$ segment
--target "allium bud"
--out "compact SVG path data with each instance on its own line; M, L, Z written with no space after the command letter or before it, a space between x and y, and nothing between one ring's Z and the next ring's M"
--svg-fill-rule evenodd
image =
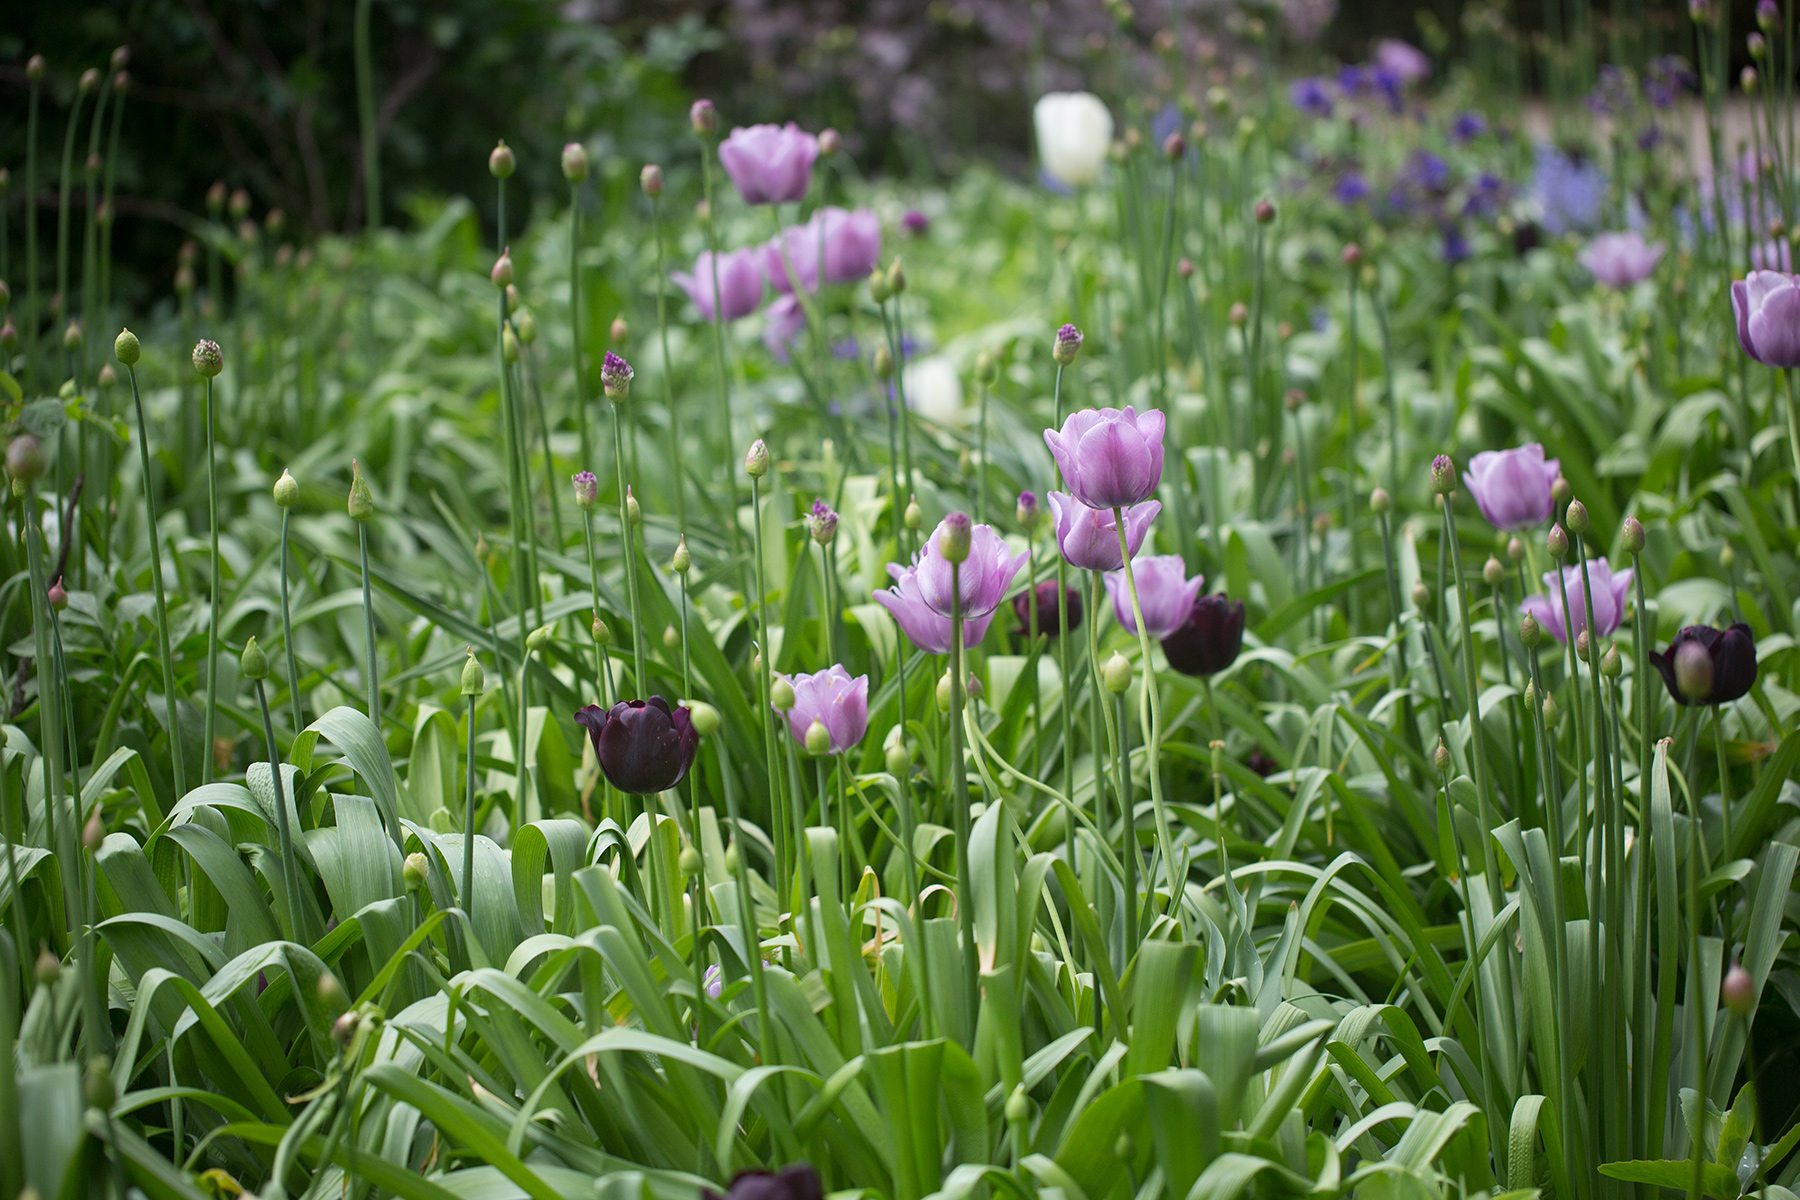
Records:
M894 371L894 360L886 343L877 344L873 357L872 369L877 378L885 381L891 379Z
M1392 500L1388 492L1383 488L1377 487L1370 493L1370 510L1377 515L1384 515L1392 510Z
M332 1028L332 1038L341 1046L346 1046L355 1038L361 1024L361 1018L354 1009L343 1013L335 1021Z
M1756 20L1759 27L1766 33L1771 32L1779 21L1780 9L1777 0L1759 0L1756 9Z
M242 677L253 682L267 678L269 673L269 663L265 652L260 648L255 637L251 635L240 657L240 673Z
M1542 708L1542 715L1547 730L1554 730L1559 722L1563 711L1553 695L1547 694L1543 697Z
M1447 774L1452 765L1452 757L1444 742L1440 736L1435 749L1433 757L1435 767L1440 774Z
M282 509L291 509L299 500L299 487L297 482L286 468L273 486L272 493L275 504Z
M1576 635L1574 649L1577 658L1584 662L1589 661L1591 652L1591 640L1588 630L1583 629Z
M95 804L83 826L81 837L83 847L91 853L98 851L105 841L106 831L100 804Z
M1750 973L1738 962L1734 961L1726 973L1721 988L1721 999L1730 1012L1741 1019L1751 1017L1756 1005L1755 985Z
M112 1075L110 1058L103 1054L96 1054L87 1061L83 1076L83 1099L88 1108L109 1110L117 1100L116 1086Z
M694 132L701 137L710 138L717 132L717 117L714 105L709 99L696 99L690 107L690 123Z
M1499 588L1505 579L1505 569L1502 563L1495 557L1490 555L1483 567L1483 579L1492 588Z
M972 522L968 515L962 512L954 512L945 517L938 534L937 549L946 561L956 564L966 561L970 552L972 540Z
M1430 470L1430 480L1433 493L1442 496L1450 495L1455 489L1456 480L1455 465L1450 456L1439 454L1433 460Z
M1421 581L1414 584L1411 590L1411 597L1415 607L1422 612L1430 612L1433 607L1433 595L1431 589Z
M370 520L376 514L371 490L361 471L357 460L353 459L353 474L347 501L347 510L352 519L362 523Z
M1178 161L1185 156L1186 148L1185 140L1179 130L1171 133L1164 139L1162 147L1164 156L1171 161Z
M892 738L886 746L884 756L884 765L889 774L899 777L905 776L911 767L911 757L902 738Z
M790 681L783 677L776 677L771 684L770 690L771 704L777 711L784 712L791 710L797 701L795 690Z
M316 995L322 1005L329 1010L340 1010L349 1002L341 983L332 972L326 971L320 976L316 985Z
M949 713L952 703L953 675L947 668L940 677L935 689L935 699L938 710L942 713Z
M1065 323L1057 330L1053 346L1053 358L1059 365L1066 366L1072 364L1080 350L1084 340L1083 332L1072 324Z
M505 288L512 284L514 279L514 266L510 256L510 248L506 248L494 263L490 271L490 280L497 288Z
M977 675L971 672L966 682L965 691L966 696L972 700L980 700L985 692L985 687Z
M585 148L580 142L570 142L563 147L561 158L561 167L566 180L571 183L580 183L587 178L589 171L589 158Z
M1589 527L1589 517L1585 506L1578 500L1572 500L1568 505L1565 517L1565 525L1570 532L1578 535L1586 532Z
M702 701L690 700L684 702L689 709L691 727L701 736L710 736L719 729L721 722L720 714L715 707Z
M1529 707L1537 705L1538 701L1538 692L1534 681L1527 681L1522 696L1523 702Z
M630 329L627 320L620 314L615 316L609 327L608 334L610 342L615 346L622 347L628 342Z
M763 439L759 438L754 441L746 454L744 462L746 472L754 479L760 479L768 473L770 462L769 452Z
M12 318L9 314L0 325L0 347L11 353L17 350L19 343L18 333Z
M1247 305L1240 301L1232 304L1228 310L1228 322L1231 326L1242 328L1247 322L1249 313Z
M91 67L84 70L78 78L78 89L84 95L93 91L100 81L100 71L96 68Z
M1276 208L1267 198L1258 200L1253 210L1255 219L1258 224L1266 226L1272 223L1276 216Z
M117 377L110 363L103 363L97 377L97 385L104 390L109 390L117 385Z
M122 95L129 90L131 79L129 72L124 70L119 70L114 74L112 83L115 94Z
M1568 555L1570 547L1568 535L1560 524L1553 524L1546 538L1547 549L1552 558L1560 561Z
M1704 701L1713 689L1713 666L1711 657L1705 646L1696 640L1689 640L1682 643L1676 653L1674 668L1678 691L1690 701Z
M515 172L516 164L514 153L501 139L490 153L488 164L491 176L502 180L510 177Z
M1341 260L1345 265L1353 270L1361 266L1364 260L1364 252L1358 243L1350 242L1345 245L1341 253Z
M1030 1117L1030 1103L1022 1084L1014 1088L1005 1105L1004 1114L1008 1123L1015 1126L1024 1124Z
M896 257L891 264L887 273L887 285L890 292L894 295L905 293L907 281L901 259Z
M420 891L426 886L429 870L429 861L423 852L414 852L407 855L403 863L403 879L408 891Z
M520 345L518 337L513 326L509 321L502 329L502 348L503 360L509 365L517 362L520 352Z
M553 630L551 625L543 625L532 630L527 636L526 642L528 653L533 653L541 651L549 644Z
M472 697L481 695L485 688L485 672L470 647L468 651L460 676L460 690L462 695Z
M1022 491L1018 497L1015 510L1015 519L1025 533L1029 536L1041 522L1043 515L1034 493L1030 491Z
M34 964L34 974L39 985L49 987L56 985L61 980L62 970L60 959L46 947L41 950Z
M977 381L986 386L991 386L998 380L998 360L993 350L985 349L977 353L974 365L974 374Z
M659 198L664 192L664 179L662 170L658 164L646 164L640 171L640 187L644 194L652 199Z
M627 397L634 374L634 370L624 358L615 352L609 350L605 354L600 371L600 377L605 395L616 401L621 401Z
M1612 679L1619 679L1622 674L1622 659L1615 644L1609 644L1601 658L1600 667L1601 674L1605 677Z
M1542 635L1542 627L1535 617L1528 613L1521 619L1520 632L1521 643L1528 649L1534 649L1540 644Z
M1526 551L1524 544L1517 536L1510 536L1506 545L1507 556L1511 562L1518 563L1524 559Z
M129 366L135 365L141 359L141 346L138 337L126 327L117 335L114 346L115 356L122 364Z
M828 753L831 748L831 735L823 721L815 718L807 728L804 740L806 750L811 754L820 755Z
M826 128L817 135L818 148L820 155L825 156L835 155L841 148L841 136L835 128Z
M911 497L903 514L904 525L909 529L916 531L922 527L923 519L923 512L915 497Z
M596 611L591 622L590 629L591 635L596 644L603 647L611 644L612 638L609 626L604 621Z
M1116 650L1102 667L1102 679L1108 691L1115 695L1123 694L1131 686L1133 671L1130 661Z
M231 193L228 205L229 216L234 220L242 220L249 212L251 205L251 199L246 189L239 187Z
M1730 573L1735 567L1736 557L1734 549L1727 543L1721 547L1719 558L1721 568Z
M1565 476L1559 475L1552 485L1552 495L1555 502L1560 505L1565 505L1569 503L1572 496L1572 488Z
M662 636L662 640L665 647L672 650L678 648L680 644L680 634L672 623L666 625Z
M636 527L642 524L642 517L641 508L629 484L626 489L626 505L627 519L632 527Z
M1184 280L1191 278L1195 270L1195 266L1191 258L1183 257L1177 261L1176 269L1178 277Z
M47 600L52 609L59 612L67 608L69 601L68 593L60 576L50 584L47 590Z
M6 453L6 470L14 480L29 483L41 477L46 469L40 441L33 435L25 433L12 438Z
M26 73L29 81L35 83L42 79L46 70L46 62L44 56L40 54L33 54L28 60L26 66Z
M64 348L71 351L79 350L83 342L83 333L81 325L77 322L72 321L66 326L63 338Z
M520 342L526 345L534 344L536 338L537 328L534 315L528 310L521 310L513 322Z
M690 844L683 847L678 857L678 866L683 875L691 878L701 874L703 867L702 858L698 851Z
M835 511L822 498L815 500L808 519L810 536L820 546L830 545L834 539L839 521L839 514Z
M887 273L878 265L871 270L868 281L868 286L871 299L877 306L883 305L892 295L892 290L889 285Z

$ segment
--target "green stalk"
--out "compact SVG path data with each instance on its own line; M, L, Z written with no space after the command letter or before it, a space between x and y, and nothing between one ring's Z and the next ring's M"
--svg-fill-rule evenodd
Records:
M578 420L583 469L589 469L595 458L587 405L588 395L582 351L581 288L579 265L581 242L581 210L578 184L570 182L570 253L569 276L571 293L569 306L574 402ZM661 273L659 257L659 278Z
M466 704L466 790L462 864L462 898L465 917L473 931L474 906L473 867L476 805L475 716L479 695L469 695Z
M1073 800L1074 735L1069 683L1067 584L1065 574L1065 559L1058 543L1055 566L1057 591L1059 680L1062 727L1062 744L1063 794ZM1062 397L1063 364L1057 363L1053 396L1056 428L1060 430L1064 420ZM1060 467L1053 458L1053 485L1059 488L1062 483ZM1071 825L1069 832L1069 848L1073 852L1075 831ZM1090 621L1098 618L1096 614L1089 614ZM1053 525L1052 540L1056 540Z
M73 154L82 102L86 94L85 90L78 88L75 95L66 131L62 157L58 207L57 286L55 300L60 306L58 315L66 317L72 307L68 295L68 266L69 210Z
M258 677L254 685L263 724L277 812L277 829L285 883L284 889L290 920L289 937L295 941L309 945L313 940L312 931L303 925L296 862L284 782L281 772L281 762L263 681Z
M166 708L177 795L183 797L187 793L184 753L179 725L176 691L176 679L170 640L166 595L163 577L156 507L147 439L147 425L134 365L127 365L136 414L146 518L149 534L151 571L154 593L159 656L162 666ZM285 563L284 559L284 619L285 615Z
M370 579L370 570L366 521L358 521L362 596L365 621L366 652L366 692L368 713L378 732L381 724L380 691L375 624Z
M1174 849L1160 777L1160 752L1162 736L1162 708L1154 670L1153 651L1142 613L1126 533L1126 519L1123 507L1115 506L1113 512L1134 621L1136 625L1145 676L1144 685L1149 702L1150 726L1147 737L1149 774L1158 840L1170 893L1170 910L1180 915L1182 895L1176 876Z
M24 205L27 270L27 315L25 332L27 343L27 366L32 370L32 384L41 390L44 381L38 374L39 329L42 321L38 295L39 276L37 248L38 204L37 173L37 156L41 78L29 78L27 149ZM25 947L20 947L20 955L25 956Z
M304 727L299 691L299 677L292 627L289 595L290 547L289 526L290 510L283 508L281 539L281 595L283 640L287 663L294 732L298 734ZM160 578L158 588L160 606ZM163 636L166 644L166 631Z
M954 823L956 839L957 889L957 910L960 922L964 965L967 1011L972 1023L979 1008L979 965L973 922L975 900L972 890L972 871L970 855L971 822L967 770L963 757L963 717L967 676L964 660L963 604L960 589L960 561L951 561L952 604L950 749L949 762L954 788Z
M28 482L25 496L23 533L27 547L35 663L39 689L39 720L47 795L45 807L47 841L62 862L75 862L73 830L65 828L70 822L61 820L65 786L62 705L64 699L58 686L51 640L52 624L47 595L48 585L36 486ZM65 932L72 943L76 938L75 922L79 921L78 906L68 901L73 871L65 875L65 915L71 926Z
M95 273L97 252L96 219L100 141L109 91L101 85L90 124L88 154L83 166L85 182L85 206L82 251L82 323L84 335L92 328L97 292ZM86 373L90 350L88 339L84 336L79 354L75 374L78 386L85 387L88 382ZM84 451L87 439L85 429L81 439Z
M118 85L119 73L114 76L115 101L104 172L101 231L100 281L100 309L103 316L110 314L112 301L112 238L114 219L113 205L115 190L116 169L127 90ZM0 221L0 241L5 237L4 224Z
M1136 834L1134 801L1130 773L1125 692L1115 696L1115 720L1118 731L1117 762L1123 829L1124 888L1126 903L1125 943L1127 958L1131 956L1139 938L1137 873L1141 852ZM1146 670L1146 685L1151 674Z
M652 222L656 248L657 314L661 354L661 371L664 407L668 426L669 468L674 493L677 529L685 529L685 490L678 441L678 425L672 390L672 366L667 337L666 292L667 277L665 268L663 231L660 219L660 197L651 196ZM715 264L713 268L715 309L717 315L718 295ZM583 416L584 454L586 450L586 424Z
M755 559L753 573L756 591L754 602L757 624L757 657L762 665L755 671L759 714L761 719L767 768L771 792L771 814L780 813L783 788L774 727L775 716L770 697L771 675L774 665L768 639L765 571L759 474L751 473L752 509L751 521L753 533ZM804 844L804 822L799 815L799 780L797 775L788 781L790 791L788 798L795 809L792 849L798 866L808 858ZM809 928L808 952L816 959L817 947L811 941L809 906L806 911ZM784 890L787 884L784 878L780 885ZM741 848L747 854L747 845Z
M710 142L702 138L702 167L703 197L706 203L705 234L711 257L709 261L713 301L713 339L719 390L718 395L723 448L721 470L729 485L727 512L734 555L742 554L742 537L735 518L737 493L732 461L736 444L733 432L730 396L730 380L727 365L721 295L718 279L719 247L712 195L712 147Z
M988 414L989 386L985 378L978 378L978 442L975 493L976 523L986 523L988 455Z
M633 527L629 517L630 487L628 482L629 468L625 458L623 432L625 396L615 398L613 409L613 433L618 496L621 548L632 621L635 677L634 685L639 695L648 697L649 684L647 674L642 615L639 597Z
M213 376L206 376L204 412L207 464L207 492L210 544L210 615L208 625L208 649L206 683L206 705L203 726L202 784L212 783L216 755L214 748L217 702L217 675L219 646L220 594L222 587L217 496L214 395Z
M354 15L354 54L366 211L366 230L372 234L380 227L381 197L379 131L377 127L370 31L372 0L356 0Z
M725 739L721 736L713 739L729 817L738 851L737 869L735 873L738 915L757 1016L757 1032L762 1062L769 1063L777 1062L773 1026L770 1018L759 934L754 924L754 913L748 879L750 869L748 840L745 836L734 780L727 761Z
M1783 367L1781 373L1787 396L1787 422L1790 450L1795 470L1795 488L1800 491L1800 399L1797 400L1793 372Z
M598 619L600 600L598 585L599 574L594 546L592 517L591 510L584 509L583 517L586 552L590 575L591 598L594 617ZM603 686L602 700L609 705L612 701L606 647L597 637L595 643L595 658L596 682Z

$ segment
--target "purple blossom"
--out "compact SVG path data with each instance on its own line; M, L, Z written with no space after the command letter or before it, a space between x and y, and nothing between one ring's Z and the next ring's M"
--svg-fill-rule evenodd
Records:
M1531 443L1513 449L1481 452L1472 457L1462 479L1484 516L1498 529L1517 530L1535 526L1550 518L1555 508L1551 487L1560 474L1559 460L1546 459L1541 443Z
M811 168L819 152L817 139L789 121L784 127L770 124L734 128L718 148L719 161L748 205L795 203L804 197L809 187Z
M724 321L734 321L755 311L762 301L763 278L756 250L745 248L719 255L717 262L717 279L718 297ZM682 288L706 321L714 320L714 257L711 251L702 251L696 258L693 273L678 271L671 273L671 280Z
M1592 273L1598 282L1613 288L1627 288L1650 277L1665 250L1663 243L1647 244L1640 232L1633 231L1604 233L1595 237L1579 256L1580 263Z
M1089 508L1066 493L1052 492L1049 497L1057 546L1065 561L1078 569L1109 571L1122 569L1123 564L1115 519L1112 511ZM1128 550L1135 557L1160 509L1160 503L1153 500L1124 509Z
M1178 555L1151 555L1134 558L1131 567L1146 631L1158 641L1170 635L1186 621L1204 581L1203 576L1186 577L1184 560ZM1112 602L1115 617L1122 628L1134 634L1138 631L1132 610L1129 582L1122 569L1105 574L1104 582Z
M1561 595L1557 585L1557 573L1549 572L1542 576L1548 594L1534 594L1524 598L1520 606L1560 642L1566 642L1586 629L1587 605L1582 586L1582 566L1578 564L1562 568L1562 586L1566 588L1571 629L1564 626ZM1594 586L1593 605L1596 638L1613 634L1621 623L1632 584L1633 570L1629 568L1615 574L1603 557L1586 563L1586 571Z
M1333 198L1342 205L1350 206L1363 202L1370 194L1369 186L1360 172L1354 169L1345 172L1332 189Z
M1655 109L1664 110L1671 108L1681 96L1692 90L1697 81L1686 60L1678 55L1664 55L1651 59L1646 68L1643 87L1646 99Z
M1155 409L1138 414L1131 405L1122 410L1110 408L1086 409L1069 415L1061 430L1044 430L1044 437L1071 493L1088 507L1107 509L1136 505L1154 494L1160 482L1163 466L1164 413Z
M923 236L929 230L930 220L921 210L914 208L907 210L901 219L901 225L908 234L917 237Z
M772 287L785 294L793 290L786 270L789 263L808 293L818 289L820 247L824 251L825 283L832 284L858 282L866 278L879 260L881 248L880 220L868 208L849 211L832 206L816 212L805 225L787 227L778 239L772 238L763 248L763 269Z
M991 616L1004 598L1012 579L1028 559L1025 552L1014 555L1002 536L988 524L972 525L968 555L955 572L940 548L940 536L962 514L951 514L930 534L923 551L915 560L920 595L926 604L941 615L951 617L956 594L960 591L962 616L966 619Z
M1319 77L1307 77L1295 81L1290 87L1290 99L1297 109L1314 117L1325 118L1332 116L1334 109L1333 99L1325 80Z
M831 737L829 754L841 754L858 743L865 734L868 723L868 675L860 675L853 678L840 663L815 673L783 676L794 689L795 702L785 715L790 734L799 745L805 747L807 732L815 721L821 722Z
M798 299L791 295L783 295L770 304L765 312L762 338L765 348L777 361L785 363L790 360L790 348L807 326L806 314Z
M1460 112L1452 121L1449 130L1449 138L1455 145L1464 145L1482 136L1487 130L1487 121L1482 114L1472 111Z
M1543 212L1542 225L1553 236L1592 228L1599 221L1608 190L1607 177L1597 164L1572 154L1567 154L1554 145L1542 142L1537 149L1533 187L1534 195Z
M918 581L918 566L903 567L891 563L886 567L895 585L886 590L873 592L873 599L889 611L905 636L919 649L928 653L944 654L950 651L954 637L952 619L940 614L925 602ZM994 616L991 612L984 616L964 620L963 641L965 648L978 645L985 636Z
M1418 82L1428 76L1432 69L1431 61L1422 51L1401 39L1387 38L1376 43L1375 62L1378 69L1388 71L1406 85Z
M1800 366L1800 279L1780 271L1752 271L1746 279L1732 282L1731 295L1739 341L1746 354L1761 364L1785 369Z

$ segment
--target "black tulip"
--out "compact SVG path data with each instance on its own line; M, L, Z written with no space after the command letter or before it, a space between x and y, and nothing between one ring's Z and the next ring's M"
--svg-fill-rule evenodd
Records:
M1245 605L1240 601L1232 601L1222 594L1204 594L1196 597L1186 621L1160 643L1170 666L1184 674L1203 677L1217 673L1233 663L1241 650L1245 619Z
M592 704L577 711L574 718L588 729L601 768L613 786L628 794L651 795L674 787L686 775L696 753L699 733L692 727L690 710L684 707L671 708L660 695L647 700L622 701L606 711Z
M1012 606L1018 622L1017 633L1022 636L1030 636L1031 609L1035 601L1038 633L1055 637L1060 633L1057 600L1058 584L1053 580L1044 580L1028 591L1021 592L1013 597ZM1074 586L1066 586L1064 596L1068 617L1068 628L1071 632L1080 626L1083 615L1083 607L1080 593Z
M1723 631L1707 626L1685 626L1673 638L1666 653L1650 652L1649 659L1662 675L1668 691L1677 703L1710 706L1732 702L1746 695L1757 679L1756 651L1751 628L1739 621ZM1711 668L1711 686L1704 696L1694 699L1684 695L1677 678L1676 659L1683 647L1689 643L1698 644L1705 652Z
M734 1176L724 1196L710 1190L702 1192L706 1200L823 1200L823 1188L820 1178L811 1164L802 1162L792 1164L774 1172L763 1170L745 1170Z

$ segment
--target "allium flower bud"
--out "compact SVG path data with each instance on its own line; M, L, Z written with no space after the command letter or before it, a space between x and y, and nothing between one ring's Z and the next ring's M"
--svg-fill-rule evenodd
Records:
M508 284L504 291L506 311L509 316L521 308L521 299L519 291L516 285Z
M1364 252L1358 243L1350 242L1345 245L1341 253L1341 260L1348 267L1354 270L1361 266L1364 260Z
M354 1010L345 1012L337 1018L332 1027L332 1039L341 1046L346 1046L355 1039L361 1025L360 1015Z
M809 531L812 539L821 546L830 545L834 539L839 521L839 514L830 507L823 498L814 501L809 518Z
M194 290L195 278L192 266L184 263L178 267L173 279L173 287L177 294L185 296Z
M1569 532L1579 535L1586 532L1589 527L1589 517L1585 506L1578 500L1572 500L1568 505L1565 516L1565 523Z
M1183 257L1178 260L1176 268L1178 277L1184 280L1190 279L1195 270L1195 266L1191 258Z
M485 672L470 647L468 651L460 676L460 690L462 695L472 697L481 695L485 688Z
M653 199L659 198L664 192L664 179L662 170L658 164L645 164L640 173L640 187L644 194Z
M1258 224L1266 226L1272 223L1276 216L1276 208L1267 198L1258 200L1254 208L1254 218Z
M1411 597L1415 607L1422 612L1429 613L1433 607L1433 595L1431 589L1421 581L1414 584L1411 590Z
M490 153L488 164L491 176L502 180L510 177L515 172L516 164L514 153L501 139Z
M816 719L811 722L806 731L804 744L807 751L815 755L822 755L830 752L832 744L830 733L822 720Z
M1747 1018L1754 1012L1756 1001L1754 981L1748 971L1738 962L1734 962L1725 975L1721 988L1721 998L1728 1010L1739 1018Z
M946 516L940 527L937 546L939 553L949 562L955 564L965 561L968 557L972 542L972 522L966 513L954 512Z
M371 490L361 471L357 460L353 459L353 475L347 501L347 510L352 519L362 523L370 520L376 514Z
M1440 736L1434 751L1434 765L1440 774L1447 774L1452 765L1452 757L1444 742Z
M269 663L265 652L260 648L255 637L251 635L240 657L240 673L242 677L253 682L266 678L269 673Z
M1131 685L1133 673L1131 662L1116 650L1102 667L1102 679L1108 691L1115 695L1123 694Z
M1526 551L1524 544L1517 536L1510 536L1507 542L1506 549L1509 560L1517 564L1524 559Z
M81 325L77 322L72 321L66 326L63 338L64 348L70 351L78 350L83 344L83 333Z
M1234 327L1243 327L1247 322L1249 313L1247 305L1240 301L1232 304L1228 310L1228 323Z
M915 497L911 497L903 514L903 519L907 528L916 531L922 527L923 519L923 512Z
M587 178L590 166L587 151L580 142L570 142L563 147L561 158L561 167L566 180L573 184L578 184Z
M590 631L596 644L603 647L611 644L612 638L609 626L604 621L596 611L591 622Z
M1392 502L1390 494L1383 488L1377 487L1370 493L1370 510L1377 515L1384 515L1392 510Z
M777 711L784 712L791 710L797 700L796 692L791 682L785 678L778 676L773 680L770 690L771 704Z
M717 131L717 116L713 102L708 99L696 99L690 107L690 124L695 133L704 138L711 138Z
M128 71L118 69L113 76L112 83L115 94L124 95L129 89L131 77Z
M273 486L272 493L274 501L279 508L290 509L296 504L299 498L299 487L297 482L286 468Z
M1569 503L1572 497L1572 488L1565 477L1560 475L1553 481L1551 489L1553 499L1557 504L1564 505Z
M1490 555L1483 567L1483 579L1490 587L1499 588L1505 579L1505 568L1496 557Z
M1534 681L1527 681L1522 695L1523 701L1528 708L1538 704L1538 692Z
M769 452L763 439L758 438L752 444L745 456L745 471L754 479L760 479L768 473L770 462Z
M624 358L615 352L608 350L604 356L600 372L600 377L605 395L616 401L626 399L629 389L635 371Z
M4 349L9 353L16 352L19 342L17 330L12 318L9 314L0 325L0 348Z
M1171 161L1178 161L1185 156L1186 148L1185 140L1179 130L1171 133L1164 139L1162 147L1164 156Z
M528 310L522 310L513 321L519 341L526 345L534 344L536 338L537 328L534 315Z
M1622 659L1615 644L1609 644L1601 658L1600 667L1601 674L1605 677L1612 679L1619 679L1622 674Z
M83 71L78 78L78 89L84 95L92 92L98 84L100 79L100 71L96 68L90 67Z
M46 469L40 441L33 434L25 433L12 438L6 453L6 471L14 480L29 483L41 477Z
M817 137L819 153L823 156L830 156L836 154L841 148L841 135L833 128L826 128L819 133Z
M1721 568L1728 572L1732 571L1735 567L1736 557L1734 549L1728 543L1722 546L1719 557Z
M894 362L890 351L885 342L877 345L873 357L872 369L877 378L885 381L891 379L894 371ZM873 283L870 288L873 292Z
M141 346L138 337L126 327L117 335L114 346L115 356L122 364L129 366L135 365L141 359Z
M502 351L504 361L509 365L517 362L520 352L520 346L517 334L510 322L502 329Z
M1547 694L1543 697L1542 708L1543 719L1547 730L1554 730L1559 723L1562 712L1560 706L1553 695Z
M510 256L510 248L506 248L495 262L490 271L490 280L497 288L505 288L512 284L514 279L514 266Z
M39 986L53 987L60 981L62 973L61 960L52 952L47 948L41 950L34 963L34 975Z
M1713 690L1713 663L1706 647L1697 641L1687 641L1680 646L1675 655L1674 671L1678 692L1689 701L1700 701L1706 699Z
M35 83L42 79L46 70L46 60L42 54L33 54L28 60L26 66L26 73L29 81Z
M672 570L678 574L685 575L691 568L691 554L686 544L685 535L681 535L678 539L678 544L672 555L670 565Z
M403 880L408 891L420 891L425 887L429 872L429 861L423 852L414 852L407 855L403 863Z
M552 626L544 625L533 629L527 636L526 642L528 653L541 651L549 644L552 634Z
M1440 454L1433 459L1430 470L1430 480L1433 493L1442 496L1448 496L1455 490L1456 476L1454 463L1449 456Z
M991 386L998 380L998 363L996 355L992 350L984 349L977 354L974 365L974 373L978 382L987 386Z
M1084 340L1083 332L1072 324L1065 323L1057 330L1053 346L1053 358L1059 365L1066 366L1072 364L1080 350Z
M615 316L609 327L608 333L610 342L615 346L622 347L628 342L630 330L624 315L620 314Z
M103 363L97 377L97 384L101 389L110 391L117 383L117 377L110 363Z
M1588 630L1582 629L1576 635L1574 648L1576 656L1579 660L1584 662L1589 661L1591 652L1591 641Z
M689 701L685 702L691 714L690 718L691 724L696 733L703 737L712 735L719 729L721 722L720 714L714 706L703 701Z
M907 282L901 258L896 257L891 264L887 273L887 286L892 295L898 295L905 292Z
M67 608L69 601L68 594L61 578L59 577L49 585L47 592L47 599L51 608L59 612Z
M83 1098L87 1108L109 1110L117 1100L116 1087L112 1075L110 1058L103 1054L96 1054L87 1061L83 1076Z
M1015 519L1025 533L1029 536L1041 522L1043 515L1034 493L1030 491L1022 491L1018 497L1015 510Z
M977 675L971 672L966 682L965 689L965 695L971 700L979 700L985 695L985 687Z
M197 372L202 376L209 379L217 376L223 369L223 357L221 347L212 340L202 339L195 346L192 355L193 364Z
M1546 538L1547 549L1553 559L1560 560L1568 555L1570 547L1568 535L1560 524L1553 524Z
M1759 27L1766 33L1771 32L1779 21L1780 9L1777 0L1759 0L1756 9L1756 20Z
M683 875L691 878L701 874L703 867L702 858L698 851L690 844L683 847L678 857L678 866ZM690 724L693 717L690 711Z
M889 774L898 777L904 777L909 771L911 764L911 756L902 739L894 738L889 741L885 749L884 765Z
M1528 612L1521 620L1520 631L1521 642L1527 649L1534 649L1540 644L1542 635L1542 628L1539 622Z
M940 677L935 689L935 699L938 710L942 713L948 713L951 707L952 699L953 676L950 670L946 669Z
M631 526L635 528L642 524L642 517L641 508L629 484L626 489L626 506L627 518Z
M1004 1110L1005 1118L1010 1125L1021 1126L1029 1119L1031 1106L1022 1084L1015 1087L1007 1100Z
M666 625L662 636L662 640L665 647L671 650L678 648L680 644L680 634L672 623Z

